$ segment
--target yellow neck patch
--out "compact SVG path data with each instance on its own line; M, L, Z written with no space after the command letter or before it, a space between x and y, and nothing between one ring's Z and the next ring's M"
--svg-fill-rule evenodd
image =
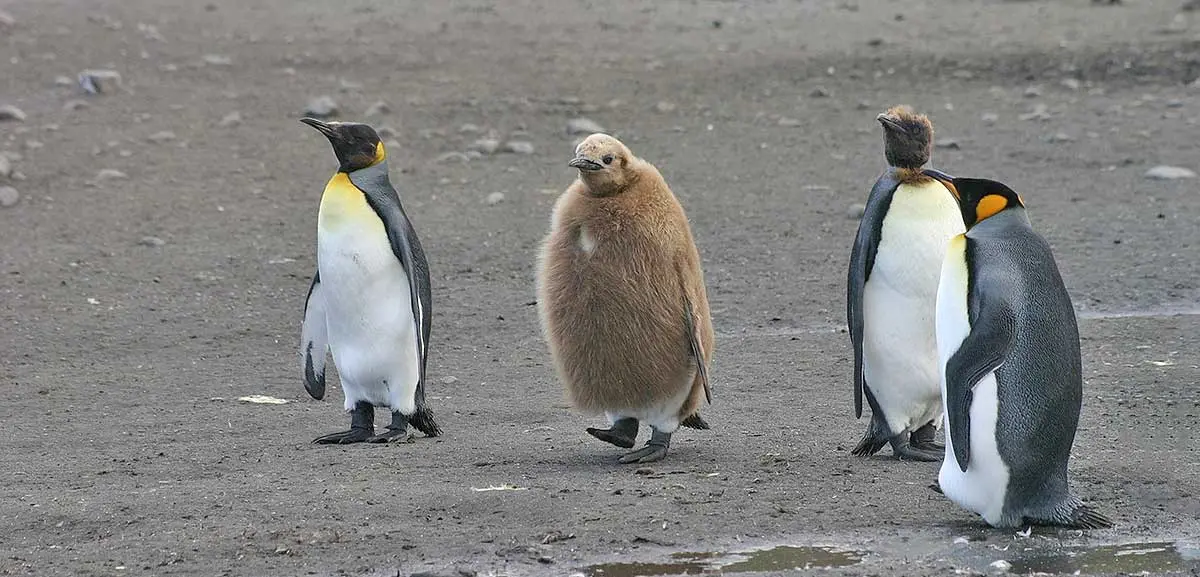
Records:
M1008 201L1005 197L995 194L990 194L983 197L976 206L976 222L982 221L992 216L1008 207Z
M378 218L368 204L363 194L351 181L348 174L343 172L336 172L327 184L322 197L318 217L318 222L320 227L332 230L344 226L360 226L364 223Z
M382 142L378 142L376 146L375 154L372 166L380 163L386 160L386 153L385 148Z

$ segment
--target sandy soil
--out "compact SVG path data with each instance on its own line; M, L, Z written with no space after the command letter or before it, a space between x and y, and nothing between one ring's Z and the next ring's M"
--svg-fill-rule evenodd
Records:
M19 106L28 118L0 123L0 150L11 157L18 204L0 210L0 409L0 575L569 575L604 562L664 562L677 552L731 552L782 544L839 546L862 552L860 562L837 569L779 570L776 574L923 575L998 571L992 565L1104 544L1178 541L1177 554L1151 570L1200 575L1200 560L1186 558L1200 534L1200 241L1198 179L1151 181L1143 173L1160 163L1200 170L1200 15L1171 0L997 2L932 0L383 2L116 0L2 0L0 23L0 103ZM1083 414L1072 465L1074 489L1116 519L1116 529L1093 532L996 532L927 489L939 465L853 458L847 453L867 423L852 418L849 339L844 328L844 271L857 221L850 215L884 165L876 112L900 102L930 113L941 141L933 164L954 173L1000 178L1023 192L1039 230L1051 241L1081 317L1086 385ZM540 336L533 301L533 260L555 196L573 178L567 121L580 115L598 122L659 166L686 206L703 257L718 337L710 431L677 434L670 460L648 467L616 465L619 451L592 440L565 404ZM392 112L369 121L394 130L392 176L423 239L434 274L435 319L430 394L446 435L404 446L311 446L311 438L346 426L335 378L322 403L304 394L296 361L300 313L314 261L316 203L335 162L325 140L297 121L310 97L335 97L345 119L361 119L370 104L384 99ZM117 70L124 88L95 97L55 81L93 67ZM462 152L489 133L531 141L533 154L498 154L463 162ZM1097 564L1084 572L1136 572L1146 565ZM237 402L254 393L288 399L282 406ZM509 483L520 491L476 491Z

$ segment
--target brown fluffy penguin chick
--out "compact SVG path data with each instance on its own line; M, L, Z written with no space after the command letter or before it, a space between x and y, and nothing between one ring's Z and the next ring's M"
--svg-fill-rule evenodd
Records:
M666 456L671 437L679 426L708 429L698 412L702 402L710 401L707 374L715 341L699 256L683 209L655 166L635 156L616 138L598 132L581 141L569 166L579 169L579 177L557 201L539 260L537 275L539 313L556 369L574 406L585 414L605 414L612 426L608 429L588 428L591 435L620 447L633 448L640 421L650 425L653 434L645 447L622 455L620 463L657 461Z
M933 126L927 116L917 113L908 105L901 105L890 108L876 117L883 126L885 135L885 156L889 165L898 168L898 179L903 182L921 182L930 180L930 177L923 175L920 170L930 161L933 143Z

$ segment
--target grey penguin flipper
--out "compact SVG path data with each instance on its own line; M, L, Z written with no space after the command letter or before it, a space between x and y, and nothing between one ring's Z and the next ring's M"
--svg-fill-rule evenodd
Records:
M417 338L417 357L420 365L414 398L416 409L412 415L407 415L408 422L427 436L438 436L441 432L425 402L425 388L428 345L431 331L432 303L430 275L423 248L401 204L398 194L389 181L385 162L350 173L350 180L364 195L369 205L384 225L393 253L402 266L409 280L410 300Z
M900 181L895 168L889 168L876 182L870 193L857 231L850 258L847 283L847 318L852 342L854 358L854 402L856 419L861 417L865 382L863 370L864 307L863 300L866 283L870 276L882 234L883 221Z
M969 297L969 309L973 311L970 331L945 365L946 395L946 412L948 419L948 434L951 438L956 460L961 471L967 471L970 454L970 414L974 386L1000 366L1012 346L1015 318L1005 304L980 292L978 285L987 282L987 278L979 278ZM971 260L970 238L967 242L967 261L969 267Z
M319 271L314 274L306 299L301 339L301 359L306 391L315 399L321 400L325 393L325 366L329 344L327 330L326 309Z

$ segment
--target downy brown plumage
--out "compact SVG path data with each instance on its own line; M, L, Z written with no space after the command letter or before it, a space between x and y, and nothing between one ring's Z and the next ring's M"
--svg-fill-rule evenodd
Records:
M623 143L606 134L592 134L580 144L570 165L579 169L580 175L558 200L539 260L537 277L539 313L559 377L576 409L588 414L605 413L615 423L611 430L588 429L590 434L621 447L632 447L639 419L652 426L654 434L647 448L627 454L621 462L658 460L665 456L670 434L680 426L708 428L699 415L700 403L709 398L707 372L714 346L714 336L699 257L684 211L655 166L633 155Z

